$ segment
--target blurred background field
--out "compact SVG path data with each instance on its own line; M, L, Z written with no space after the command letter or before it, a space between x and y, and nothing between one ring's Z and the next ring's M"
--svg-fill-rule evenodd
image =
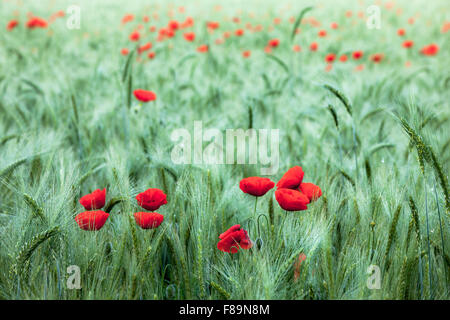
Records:
M449 299L450 276L448 179L450 134L449 125L450 77L449 4L445 1L161 1L0 1L0 202L0 298L7 299ZM192 132L194 121L203 121L203 126L221 130L243 128L280 129L280 169L270 178L276 182L289 167L302 165L306 180L319 184L324 195L306 211L287 213L279 207L271 191L258 201L257 213L268 217L268 221L253 216L253 199L238 189L241 178L259 175L260 165L175 165L171 159L173 129L185 128ZM77 199L97 188L107 188L107 199L120 198L100 232L80 231L73 217L83 210ZM135 225L132 213L138 211L135 195L151 187L165 190L169 203L158 211L166 217L162 225L156 230L142 230ZM241 224L260 245L233 255L217 250L218 235L234 224ZM52 15L73 5L81 7L80 29L68 29L69 14L56 18L45 28L26 28L30 13L49 21ZM177 31L173 37L158 40L159 30L175 19L181 23L191 16L194 25ZM76 264L81 270L81 290L68 289L66 268ZM367 288L368 266L377 265L381 273L381 289ZM130 94L135 87L155 91L157 100L142 104ZM369 29L366 24L370 4L380 8L380 29ZM151 41L154 58L131 51L138 46ZM330 85L349 99L348 107L323 85ZM440 48L435 55L423 55L420 49L434 43ZM296 33L295 23L302 9L311 6L311 10L305 13ZM264 52L269 39L281 41L270 53ZM128 40L133 30L139 30L141 37L138 43ZM193 43L183 39L184 32L196 32ZM20 22L12 31L5 28L13 18ZM205 27L210 20L220 24L214 31ZM131 22L121 23L126 13L135 16ZM203 44L210 45L207 53L196 51ZM378 64L372 60L374 53L384 56ZM403 48L404 40L413 40L412 48ZM360 50L364 55L356 61L351 55ZM332 64L325 61L328 54L336 54ZM307 258L299 265L298 258L302 252ZM309 50L312 42L317 42L318 50ZM235 36L236 29L243 29L243 36ZM125 56L120 53L124 47L131 52ZM248 58L243 57L244 50L252 52Z

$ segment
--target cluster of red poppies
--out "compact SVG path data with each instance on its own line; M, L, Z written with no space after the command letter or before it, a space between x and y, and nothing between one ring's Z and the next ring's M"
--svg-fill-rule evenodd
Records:
M281 178L276 185L275 197L280 207L287 211L301 211L307 209L307 205L316 200L323 194L319 187L312 183L303 182L304 172L300 166L296 166L289 169ZM252 243L249 238L246 230L240 229L240 225L235 225L219 236L220 241L217 246L219 250L226 252L236 253L240 248L244 249L248 249L252 247ZM240 180L240 188L243 192L256 197L255 201L260 197L264 195L275 186L275 183L268 178L258 177L249 177Z
M109 213L99 210L105 206L106 193L106 189L102 190L98 189L84 196L79 200L80 204L88 211L82 212L75 217L75 220L81 229L91 231L100 230L108 219ZM162 190L155 188L151 188L135 196L139 206L152 212L137 212L133 214L136 222L141 228L146 229L156 228L163 222L164 216L154 211L163 205L167 203L166 196Z

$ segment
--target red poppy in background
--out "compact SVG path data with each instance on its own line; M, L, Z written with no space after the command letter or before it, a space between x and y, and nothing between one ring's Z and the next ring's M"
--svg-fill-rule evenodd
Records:
M247 51L243 51L242 54L244 58L249 58L251 55L251 51L249 50L245 50Z
M126 14L122 19L122 24L125 24L132 21L134 19L134 15L132 14Z
M336 57L337 56L333 53L331 53L327 55L326 54L325 61L330 63L334 61Z
M154 92L146 90L140 89L135 89L133 93L137 100L141 101L142 102L147 102L151 101L156 100L156 95Z
M403 29L398 29L397 31L397 35L402 36L406 35L405 34L405 30Z
M236 36L242 36L244 34L244 30L242 29L236 29L238 30L234 30L236 31L234 32Z
M277 188L282 188L297 189L300 185L302 181L304 176L304 173L301 166L294 166L287 171L278 182L277 185L276 183Z
M318 36L321 37L325 37L327 34L326 30L321 30L318 32Z
M312 183L301 183L299 190L300 191L308 198L310 202L313 201L317 200L322 194L321 188Z
M348 57L344 54L340 56L339 60L342 62L346 62L348 58L346 58Z
M150 19L148 16L144 16L143 18L143 22L146 23L147 23L151 20Z
M81 229L88 231L94 231L99 230L102 228L109 216L109 214L103 211L99 210L97 211L86 211L79 214L75 217L75 220Z
M217 22L208 22L207 25L208 28L214 30L218 28L219 28L219 23Z
M31 17L27 22L26 26L31 29L38 28L46 28L48 25L47 21L41 18L37 17Z
M299 211L307 209L307 205L311 201L309 201L308 197L301 192L297 190L284 188L281 188L275 191L275 197L277 202L279 203L280 207L287 211Z
M247 177L249 178L245 178L240 181L240 189L245 193L258 197L262 196L275 186L275 183L268 178L258 177Z
M129 54L129 50L127 48L123 48L122 50L121 48L121 54L125 56Z
M300 52L301 50L301 46L299 45L294 45L293 47L293 51L296 52Z
M157 228L162 223L164 219L164 215L154 212L135 212L134 215L136 223L143 229L148 229Z
M184 33L183 35L186 41L187 41L191 42L195 40L195 33L193 32L186 32L188 33Z
M300 254L296 262L295 261L294 270L294 281L298 281L297 280L300 275L301 266L303 262L304 261L305 261L307 257L306 256L304 253L300 253Z
M376 53L372 55L370 59L375 63L380 63L384 58L384 54L380 53Z
M337 29L338 28L338 24L335 22L331 23L331 26L329 26L333 29Z
M174 20L170 21L168 24L168 28L174 31L179 29L179 22Z
M450 22L444 22L444 23L441 29L441 32L444 33L448 32L450 29Z
M403 47L406 48L411 48L414 44L415 43L411 40L405 40L402 44Z
M153 43L150 42L146 43L146 44L139 47L138 50L138 54L142 54L141 53L148 50L152 48L152 44Z
M252 242L249 237L247 231L243 229L241 229L240 225L234 225L226 231L218 236L220 240L217 245L218 249L224 252L230 253L234 254L234 253L238 252L239 248L246 249L250 249L252 246Z
M140 33L137 31L132 32L129 36L129 39L132 41L138 41L140 38Z
M357 60L363 57L363 52L361 51L354 51L352 55L353 59Z
M433 43L433 44L428 45L422 48L420 51L423 55L432 56L436 55L437 54L439 50L439 46Z
M104 190L97 189L91 193L84 196L80 198L79 203L87 210L92 210L101 209L105 204L106 192L106 188L102 189Z
M147 56L148 56L149 59L153 59L155 56L155 52L151 51L153 52L149 52Z
M17 26L18 26L19 22L16 20L12 20L8 22L7 26L7 30L11 31L12 30Z
M318 47L318 44L315 42L314 42L310 44L310 50L313 51L317 51Z
M202 44L204 45L200 45L197 49L197 51L203 53L208 52L209 48L208 45Z
M268 46L273 47L271 48L275 48L279 46L280 40L276 38L272 39L268 41Z
M145 191L141 193L139 193L136 197L136 199L139 205L140 206L147 210L153 211L156 210L163 205L167 204L166 195L162 190L155 188L150 188Z

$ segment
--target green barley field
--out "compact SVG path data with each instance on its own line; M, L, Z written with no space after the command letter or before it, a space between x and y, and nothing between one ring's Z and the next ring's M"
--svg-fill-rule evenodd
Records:
M100 1L0 0L0 299L293 299L310 300L343 299L450 299L449 185L450 141L450 7L446 0L426 1L295 1L291 0L265 1ZM323 193L315 201L308 199L307 210L285 211L276 196L277 185L258 198L239 189L242 178L265 177L277 184L286 172L297 165L304 171L303 182L315 183ZM274 144L267 143L267 153L252 162L250 149L241 154L237 139L250 144L250 137L239 136L230 146L226 131L256 132L259 152L263 144L262 132L277 133ZM81 198L98 189L106 189L106 203L98 208L107 219L98 229L80 223L80 215L98 214L79 203ZM143 209L135 196L155 187L165 193L167 202L156 209ZM235 250L221 250L219 236L236 224L248 233L247 245L228 237ZM223 147L223 162L210 163L194 152L218 145ZM143 229L134 213L156 211L164 221ZM152 96L149 102L137 98L137 88ZM190 133L186 140L174 139L174 132ZM175 158L176 150L187 153L186 162ZM225 162L225 152L237 157Z

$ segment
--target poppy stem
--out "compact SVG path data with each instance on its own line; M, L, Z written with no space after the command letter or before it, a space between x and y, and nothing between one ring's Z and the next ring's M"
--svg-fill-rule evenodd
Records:
M255 201L254 212L253 216L257 215L256 214L256 211L257 207L258 197L255 197Z

